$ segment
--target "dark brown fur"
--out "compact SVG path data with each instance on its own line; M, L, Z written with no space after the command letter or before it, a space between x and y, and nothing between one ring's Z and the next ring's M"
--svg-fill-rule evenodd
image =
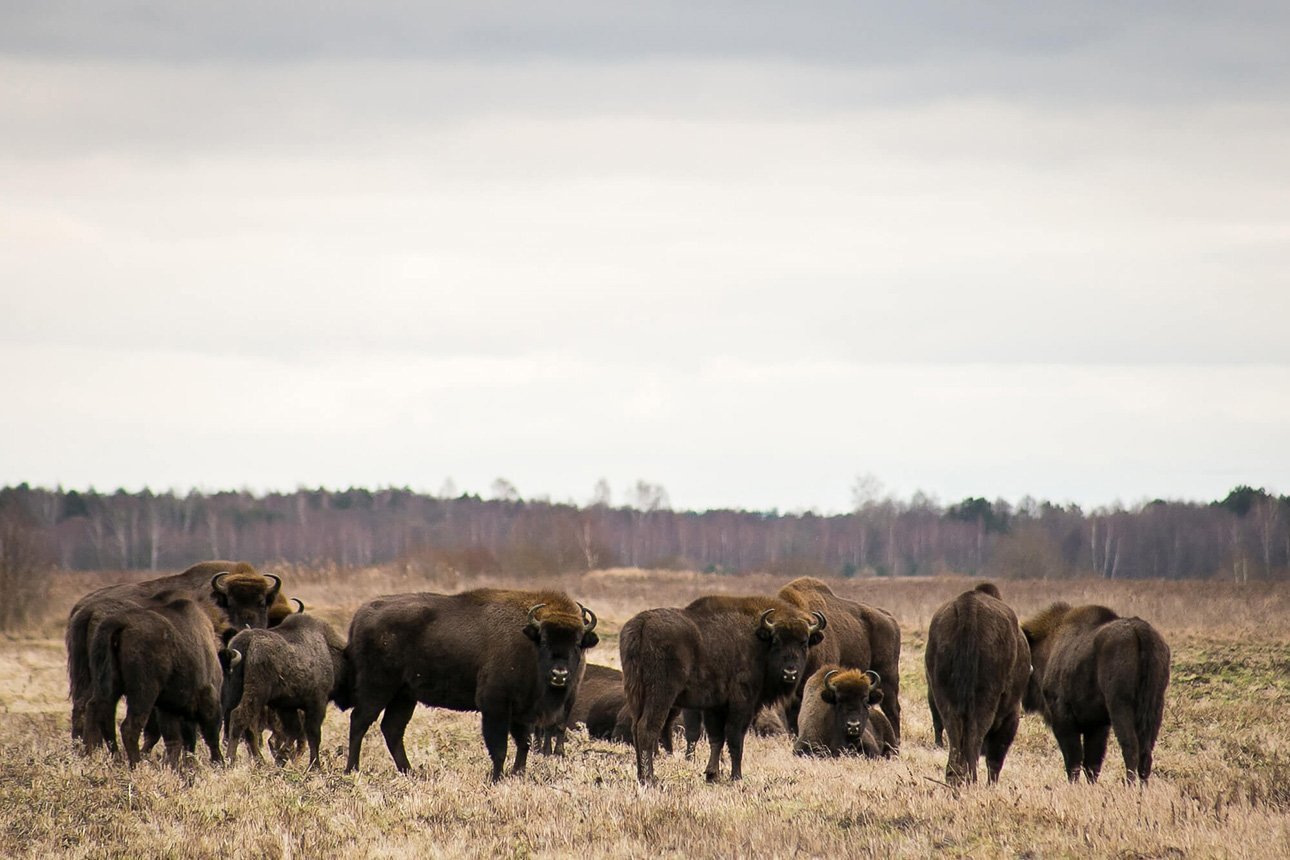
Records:
M799 730L793 750L800 755L838 756L846 753L879 755L869 721L871 707L880 704L884 697L883 691L862 670L826 663L806 680L799 718ZM866 734L870 743L865 744Z
M219 741L221 674L208 618L193 600L180 598L153 605L120 607L96 623L90 648L92 692L85 705L86 745L91 748L101 743L116 751L114 717L118 701L125 696L128 711L121 725L122 742L131 768L140 761L140 736L155 707L166 742L167 761L177 765L181 749L181 720L197 723L216 763L221 760Z
M347 649L349 692L353 702L347 771L358 769L363 737L376 718L384 711L381 728L397 768L403 773L410 769L402 738L417 703L455 710L481 712L484 740L493 763L493 780L501 778L506 756L508 732L518 748L512 773L524 772L535 724L549 721L564 708L566 695L575 695L584 651L598 641L577 603L561 592L481 589L451 596L427 593L386 596L362 605L352 619ZM530 606L545 604L535 615L530 624Z
M135 583L112 585L94 591L82 597L71 610L65 636L68 664L69 693L72 703L71 729L74 740L84 735L84 709L90 695L90 643L94 628L100 619L126 605L155 604L159 598L182 596L194 601L208 617L214 634L218 635L227 627L263 627L291 612L291 606L278 584L260 574L248 563L229 561L206 561L194 565L178 574ZM212 588L212 579L221 572L229 573L220 581L228 593L217 594Z
M829 664L874 671L880 676L883 693L881 707L893 727L898 746L900 734L899 671L901 632L895 618L887 611L838 596L822 581L809 576L791 581L780 590L778 597L807 611L819 610L829 619L829 631L825 641L811 651L805 673L808 678L822 666ZM786 710L789 731L797 732L797 710L802 700L802 689L800 688Z
M245 740L257 760L262 760L260 733L266 708L276 712L279 722L278 731L288 735L299 729L308 745L310 767L319 767L318 751L327 702L332 699L344 676L344 641L329 624L311 615L294 613L275 628L243 630L232 637L220 655L225 668L223 708L229 745L229 761L235 762L240 741Z
M1068 777L1073 783L1082 770L1089 782L1096 782L1103 762L1109 731L1114 731L1124 757L1127 781L1148 781L1151 772L1153 751L1163 718L1164 698L1170 675L1170 650L1158 632L1148 623L1138 618L1122 618L1106 607L1091 605L1076 607L1057 602L1022 625L1030 646L1034 671L1024 700L1027 711L1042 711L1061 748Z
M757 711L764 705L786 698L797 688L810 648L824 639L825 616L816 617L774 596L708 596L697 599L683 609L652 609L637 614L625 624L619 637L625 692L632 719L638 778L643 784L654 781L654 755L662 732L675 708L701 709L710 744L710 757L705 771L708 781L717 779L722 747L730 749L731 779L741 779L744 736ZM765 611L774 610L763 623Z
M946 780L952 785L976 781L978 757L985 752L989 782L996 783L1019 724L1021 699L1030 673L1029 648L1012 609L1001 600L996 586L985 583L940 606L930 622L925 658L930 703L934 722L943 722L950 744Z

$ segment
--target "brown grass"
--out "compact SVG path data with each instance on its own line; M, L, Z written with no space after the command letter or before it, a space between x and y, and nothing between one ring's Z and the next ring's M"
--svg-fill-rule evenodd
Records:
M414 775L397 775L377 731L369 733L359 776L341 774L348 718L333 709L324 728L324 772L309 774L298 766L214 768L199 760L177 773L149 763L132 772L100 755L77 757L69 740L61 621L76 595L126 574L61 576L52 590L50 613L23 638L0 639L0 856L509 856L895 856L1290 857L1290 590L1193 583L1003 582L1004 596L1024 615L1054 599L1103 603L1154 622L1174 646L1174 673L1153 783L1146 791L1124 787L1113 740L1101 785L1066 785L1055 742L1038 717L1026 717L998 787L953 792L942 785L945 755L931 746L920 657L927 620L938 604L967 586L967 580L866 580L838 584L838 591L892 609L906 630L902 678L906 743L894 761L806 761L792 756L787 738L749 738L742 784L705 785L698 764L671 757L659 761L660 787L638 789L628 749L575 736L564 760L534 758L527 776L491 787L476 715L419 709L407 733ZM651 605L680 605L700 593L769 591L781 584L777 579L615 570L541 583L562 585L600 614L606 637L591 659L617 665L616 630L633 612ZM289 590L341 628L358 603L381 592L474 586L450 576L388 566L368 571L288 570Z

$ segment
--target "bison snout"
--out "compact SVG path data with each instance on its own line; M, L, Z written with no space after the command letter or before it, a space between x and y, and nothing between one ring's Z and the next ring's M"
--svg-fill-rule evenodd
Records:
M567 686L569 673L567 668L558 667L551 670L550 679L550 685L554 687L561 688Z
M785 683L794 683L797 681L799 674L799 670L795 668L787 668L783 670L782 676Z
M863 725L861 721L856 720L852 721L847 721L845 725L846 736L852 738L859 737L862 733Z

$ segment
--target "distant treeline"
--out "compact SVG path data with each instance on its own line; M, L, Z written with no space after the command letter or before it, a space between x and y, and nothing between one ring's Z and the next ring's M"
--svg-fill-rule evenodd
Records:
M53 562L67 569L119 568L177 570L197 560L216 557L351 566L406 560L449 567L464 573L553 573L619 566L696 569L719 573L766 571L791 576L910 576L955 573L1008 577L1225 578L1238 581L1290 578L1290 498L1243 486L1214 502L1165 501L1086 512L1077 507L1025 500L1018 505L972 497L945 507L917 493L912 500L867 499L852 513L837 515L719 510L696 512L527 501L518 498L484 499L473 495L439 498L402 489L301 490L263 495L240 492L169 494L32 489L25 485L0 489L0 521L22 528Z

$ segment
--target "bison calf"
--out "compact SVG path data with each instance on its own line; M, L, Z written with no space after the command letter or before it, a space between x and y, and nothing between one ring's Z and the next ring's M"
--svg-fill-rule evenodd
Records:
M883 699L884 693L879 687L881 679L872 670L863 672L834 664L822 667L807 680L799 714L799 733L793 749L799 755L839 756L845 753L863 754L872 757L888 754L886 750L895 746L890 723L876 707ZM871 723L871 714L877 714L883 719L879 729L883 738L878 738Z
M976 781L978 760L983 751L987 760L988 782L996 783L1020 721L1020 704L1030 673L1030 650L1012 609L1003 602L995 585L984 583L939 607L931 620L925 654L925 669L930 692L929 699L934 724L943 724L950 746L945 778L952 785Z
M1077 781L1082 770L1089 782L1096 782L1104 759L1109 732L1113 728L1124 757L1127 781L1147 781L1151 773L1153 751L1163 717L1164 698L1170 675L1170 649L1152 625L1138 618L1122 618L1106 607L1091 605L1073 608L1065 603L1056 603L1021 625L1030 646L1034 670L1023 701L1027 711L1042 711L1060 746L1069 780Z
M267 708L272 709L288 732L301 731L308 744L310 768L319 766L318 752L327 703L335 694L344 674L344 643L332 627L320 619L304 613L294 613L273 628L243 630L230 638L221 656L225 669L223 700L230 763L235 762L239 745L244 739L257 760L264 759L260 746L261 722Z

